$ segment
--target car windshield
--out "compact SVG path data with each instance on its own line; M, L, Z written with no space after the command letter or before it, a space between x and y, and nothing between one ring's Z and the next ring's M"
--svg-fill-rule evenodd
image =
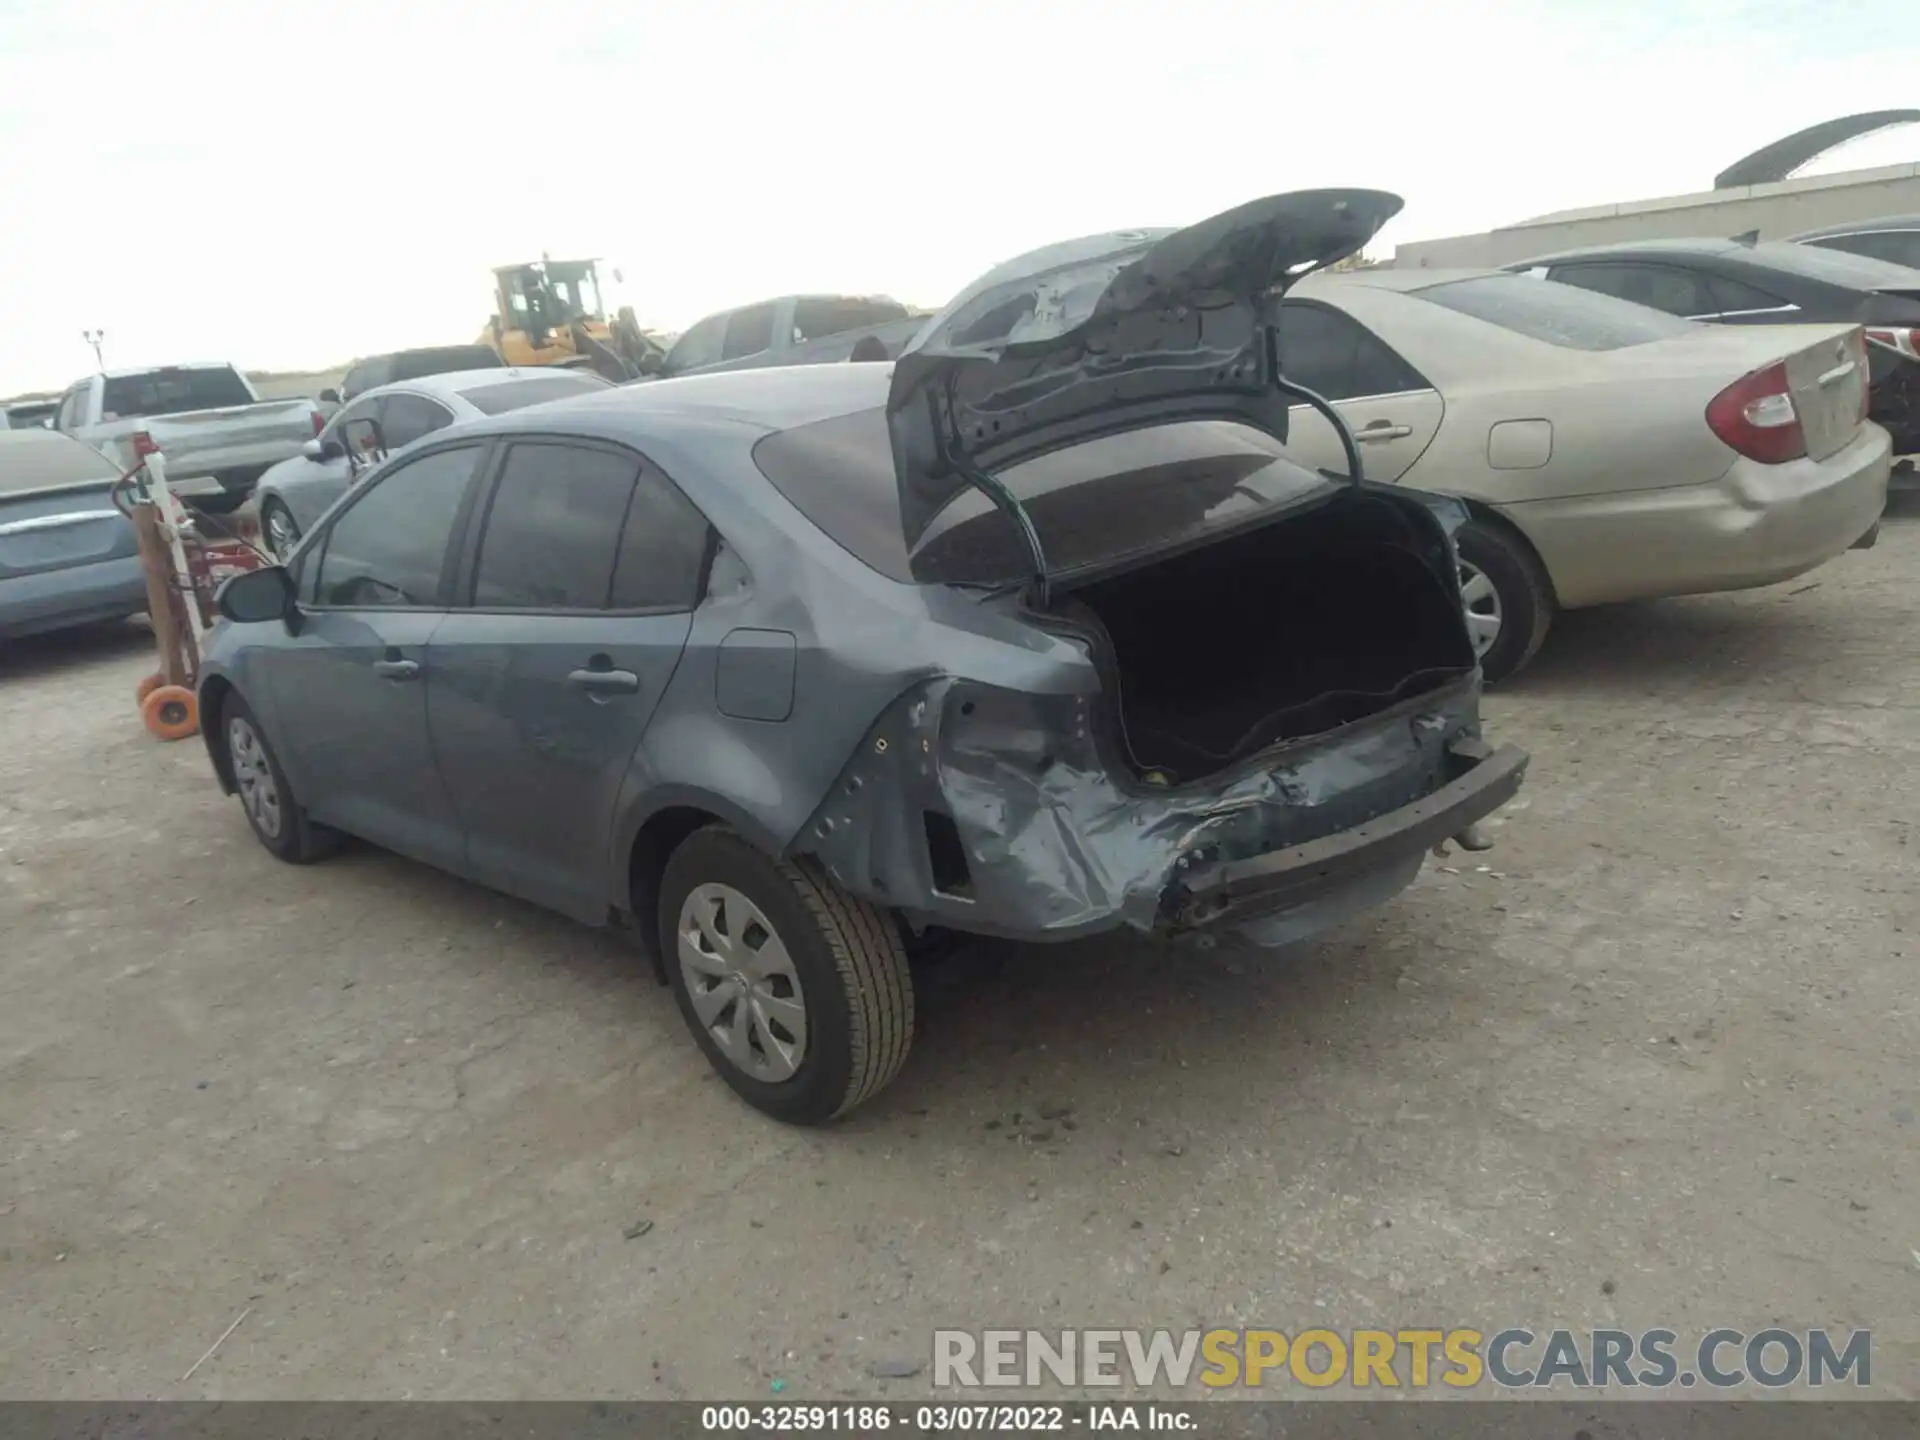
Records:
M1496 326L1557 347L1590 351L1612 350L1679 336L1695 328L1693 322L1627 301L1574 286L1521 276L1502 274L1447 281L1409 292L1418 298Z
M464 400L485 415L495 415L537 404L611 388L610 383L596 374L579 371L557 371L552 374L523 378L465 390L462 394Z
M1236 527L1261 513L1335 484L1292 460L1278 440L1247 427L1225 421L1184 421L1097 439L1010 467L999 477L1028 510L1056 576ZM917 573L904 541L892 452L883 411L874 408L765 436L755 447L754 460L766 478L820 530L873 569L895 580L997 585L1020 581L1030 574L1030 559L1018 531L980 492L968 490L937 518L919 548Z
M108 420L169 415L252 404L255 400L243 380L231 367L179 367L106 378L102 404L103 418Z

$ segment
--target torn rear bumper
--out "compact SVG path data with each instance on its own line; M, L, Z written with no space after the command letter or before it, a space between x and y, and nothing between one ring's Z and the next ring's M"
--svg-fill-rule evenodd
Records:
M1462 739L1447 747L1448 758L1460 771L1434 792L1364 824L1293 847L1258 856L1206 865L1189 871L1169 894L1168 923L1175 931L1201 926L1234 928L1241 923L1311 906L1378 876L1404 874L1410 881L1424 853L1497 810L1518 792L1528 764L1527 753L1510 744L1493 751L1478 740Z
M1089 736L1094 696L1019 694L940 677L917 684L883 713L788 852L812 858L849 891L901 914L909 923L1025 941L1074 940L1120 928L1165 937L1238 931L1259 945L1291 944L1387 899L1415 878L1425 851L1506 803L1520 785L1527 757L1511 747L1490 751L1479 739L1477 671L1371 716L1269 754L1213 781L1167 790L1119 782Z

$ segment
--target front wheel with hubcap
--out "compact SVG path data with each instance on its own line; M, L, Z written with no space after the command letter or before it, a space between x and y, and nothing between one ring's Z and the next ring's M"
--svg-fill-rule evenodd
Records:
M271 497L261 506L261 525L269 546L276 559L284 562L290 557L300 538L299 528L285 504Z
M1466 521L1454 535L1467 627L1487 684L1495 684L1518 672L1535 656L1548 634L1555 606L1551 585L1529 547L1515 535L1496 524L1477 519Z
M220 720L226 743L229 764L248 823L262 845L274 856L290 863L306 863L338 848L339 833L307 820L254 714L237 694L230 694L220 708Z
M841 1116L876 1093L897 1074L907 1054L913 1027L913 989L899 928L887 914L839 887L809 862L769 858L724 825L696 830L669 858L659 890L659 942L678 1006L710 1063L739 1095L770 1116L793 1123L816 1124Z

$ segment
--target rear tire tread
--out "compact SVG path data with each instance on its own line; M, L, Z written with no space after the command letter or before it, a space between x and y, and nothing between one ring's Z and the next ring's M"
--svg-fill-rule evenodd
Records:
M851 1003L849 1034L852 1062L846 1093L833 1112L836 1117L847 1113L888 1085L905 1063L913 1033L914 999L905 953L895 925L873 905L846 892L807 862L779 859L774 864L813 917L831 952Z

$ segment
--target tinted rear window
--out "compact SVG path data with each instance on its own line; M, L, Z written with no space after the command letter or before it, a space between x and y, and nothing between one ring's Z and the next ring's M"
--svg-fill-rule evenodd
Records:
M1756 264L1825 283L1858 290L1893 290L1908 291L1920 289L1920 271L1862 255L1810 245L1780 243L1757 247L1749 258Z
M595 374L571 371L563 371L547 375L514 380L465 390L462 397L484 415L496 415L544 402L573 397L610 388L610 383Z
M230 367L165 369L105 379L102 411L105 419L159 416L202 410L248 405L255 402L241 378Z
M43 488L71 485L87 481L109 481L117 478L121 468L99 451L67 435L38 428L0 433L0 495L20 494Z
M1097 439L1011 467L1000 476L1030 512L1055 575L1243 522L1262 509L1300 497L1328 483L1286 457L1279 441L1231 422L1187 421ZM903 584L916 581L904 541L890 443L882 410L874 408L766 436L754 447L754 460L767 479L819 529L872 569ZM921 547L920 570L928 581L997 585L1025 578L1030 564L1018 531L981 493L969 490L938 515Z
M1418 298L1538 341L1564 348L1591 351L1613 350L1683 335L1694 327L1690 321L1582 288L1519 275L1492 275L1442 283L1410 292Z

